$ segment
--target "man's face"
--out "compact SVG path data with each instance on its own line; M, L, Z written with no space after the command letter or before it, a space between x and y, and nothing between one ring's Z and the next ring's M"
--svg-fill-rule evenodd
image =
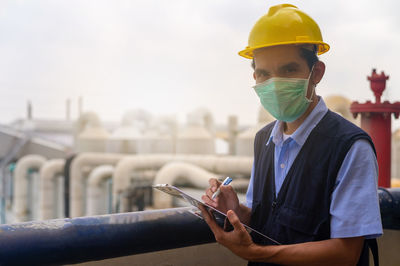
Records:
M256 84L263 82L273 77L296 78L302 78L307 79L310 73L310 70L305 59L300 56L300 50L299 46L287 45L285 46L280 46L270 47L259 49L254 51L254 56L255 66L254 77L256 81Z

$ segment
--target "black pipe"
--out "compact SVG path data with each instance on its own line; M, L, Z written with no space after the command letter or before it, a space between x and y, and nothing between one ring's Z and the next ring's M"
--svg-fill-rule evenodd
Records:
M77 154L73 154L67 158L64 167L64 211L64 217L69 217L69 205L70 191L69 187L70 181L70 167Z
M68 219L60 219L44 221L38 221L7 225L0 225L0 265L51 265L68 264L150 252L214 242L215 238L204 221L191 213L192 208L176 208L163 210L116 214ZM379 197L383 226L386 229L400 230L400 188L385 189L379 187Z
M381 217L382 219L383 228L387 229L400 230L400 188L396 188L384 189L386 188L378 188Z
M49 265L68 264L143 253L202 244L215 241L213 234L203 220L188 211L191 207L162 210L116 214L68 219L60 219L44 221L39 221L0 226L0 265Z

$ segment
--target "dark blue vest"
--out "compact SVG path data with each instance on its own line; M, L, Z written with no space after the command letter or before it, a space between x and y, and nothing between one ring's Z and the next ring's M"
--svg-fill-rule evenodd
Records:
M335 113L328 111L312 131L294 161L286 176L278 195L275 198L274 165L274 144L271 140L266 146L275 122L269 124L258 132L255 139L255 146L253 200L251 219L251 226L269 236L282 244L291 244L330 239L330 208L331 196L338 172L347 153L354 142L359 139L366 139L374 147L371 138L364 131ZM269 245L274 244L265 239L252 234L254 242L263 245ZM267 264L250 262L249 265L271 265Z

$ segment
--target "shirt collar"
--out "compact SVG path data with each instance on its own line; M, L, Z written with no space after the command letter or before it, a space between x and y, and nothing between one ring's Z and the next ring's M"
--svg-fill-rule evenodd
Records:
M322 98L318 96L318 103L308 116L306 118L297 130L292 134L290 138L294 140L298 144L301 146L304 144L308 137L311 132L320 121L326 113L327 113L328 109L325 103ZM269 139L266 145L273 141L275 145L281 146L283 143L283 132L284 122L277 120L273 128Z

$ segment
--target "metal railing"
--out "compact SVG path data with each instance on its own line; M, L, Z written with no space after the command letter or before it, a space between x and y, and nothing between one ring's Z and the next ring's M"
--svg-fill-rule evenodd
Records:
M387 189L383 188L378 188L379 195L379 199L381 215L383 227L386 229L400 230L400 188L391 188Z
M59 219L43 221L38 221L0 226L0 265L47 265L76 263L150 252L209 243L215 241L214 237L204 221L191 213L192 207L116 214L68 219ZM379 195L383 225L387 229L400 230L400 189L379 189Z
M126 213L69 219L60 219L30 222L0 226L0 265L49 265L74 263L115 257L196 245L213 242L214 238L208 227L201 219L189 212L190 207L163 210Z

